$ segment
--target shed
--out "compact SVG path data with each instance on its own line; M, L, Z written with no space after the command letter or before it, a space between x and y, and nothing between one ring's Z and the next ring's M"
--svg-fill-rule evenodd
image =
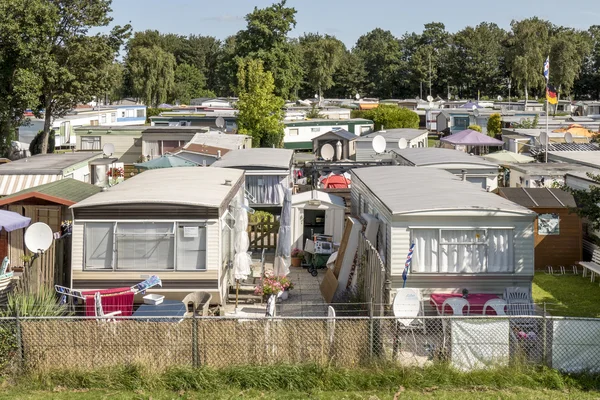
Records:
M425 297L435 292L459 292L465 287L472 293L502 294L505 288L511 286L531 287L534 271L534 240L533 229L535 212L494 194L483 191L473 184L463 181L447 172L428 168L419 168L400 166L386 166L353 169L352 200L352 214L357 217L368 213L379 220L379 232L376 247L389 274L382 281L390 280L392 290L403 286L402 273L411 243L415 243L414 253L406 287L421 288Z
M380 154L376 154L372 146L373 138L377 136L381 136L385 138L387 145L387 150L395 149L399 148L399 140L404 139L407 143L407 147L411 148L416 147L428 147L428 131L419 129L390 129L371 133L367 135L357 138L356 143L356 161L374 161L377 159L388 159L392 156L386 153Z
M342 149L341 159L349 159L353 157L356 151L355 146L356 146L355 141L358 136L344 129L337 130L333 130L325 133L312 139L313 147L313 153L318 157L322 157L320 150L325 144L329 144L333 147L334 151L337 149L337 143L340 142ZM335 160L339 161L336 152Z
M340 243L342 236L344 227L345 209L345 204L344 199L338 196L320 191L314 190L303 193L292 195L292 238L293 246L302 250L306 240L317 234L332 235L334 243Z
M232 211L241 206L244 200L244 171L224 168L165 168L147 171L73 205L72 254L71 262L72 276L71 287L78 290L92 290L131 286L148 275L158 274L162 281L162 287L148 291L164 294L173 299L181 299L190 292L202 290L212 293L214 303L224 303L229 286L229 268L233 258L233 227Z
M534 224L535 252L535 268L541 270L549 265L554 267L563 266L568 267L582 260L582 222L580 217L569 209L576 207L576 202L571 194L560 189L550 188L500 188L498 194L503 197L527 208L538 214Z

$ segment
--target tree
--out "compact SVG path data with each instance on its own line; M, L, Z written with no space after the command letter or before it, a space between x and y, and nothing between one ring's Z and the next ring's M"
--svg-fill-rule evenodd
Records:
M481 133L482 131L482 127L478 125L469 125L467 129L468 129L479 132Z
M577 213L581 217L587 219L591 225L593 230L596 231L600 230L600 175L596 175L588 172L586 175L596 183L591 184L587 190L578 189L574 189L564 184L560 187L564 190L570 193L574 196L577 206L572 211Z
M582 69L579 77L574 84L574 94L576 98L592 99L596 99L600 98L600 25L596 25L589 28L588 32L590 43L589 43L591 51L583 60L582 65Z
M274 94L275 86L271 72L264 70L262 61L249 59L240 61L237 75L239 99L237 103L238 115L237 119L238 133L252 135L254 147L281 147L283 139L284 130L283 119L284 114L282 108L284 104L284 100Z
M530 91L536 91L540 94L544 92L546 83L543 74L543 66L546 59L549 54L549 37L551 25L549 22L534 17L520 21L512 21L511 26L512 30L509 35L508 41L507 62L513 80L518 88L524 91L526 105L528 100Z
M93 97L101 95L106 92L107 82L106 69L112 62L130 31L130 26L115 26L109 34L88 35L90 29L106 26L113 20L108 16L111 11L110 0L54 0L43 2L43 17L39 19L37 29L31 32L31 38L38 43L39 62L31 68L38 75L42 82L40 95L35 111L36 115L45 117L42 143L42 153L47 153L48 137L53 119L64 115L78 104L89 102Z
M41 154L42 150L43 130L40 130L36 135L30 143L29 148L30 154L33 155ZM54 153L55 147L55 131L51 130L48 137L48 144L47 153Z
M316 103L313 103L309 112L305 114L305 117L309 119L314 119L325 118L325 116L324 115L320 113L320 109L318 108Z
M362 116L367 119L373 120L375 126L375 130L402 128L406 128L419 129L419 116L414 112L405 108L401 108L393 105L380 105L376 108L362 112Z
M205 87L206 80L204 76L198 68L187 64L181 64L177 66L174 75L174 87L172 96L171 96L174 101L178 101L182 104L189 104L192 98L205 97L213 97L216 95Z
M305 79L306 87L308 91L315 93L322 97L323 93L334 85L333 75L337 69L339 64L346 49L343 43L331 36L327 35L322 36L318 34L305 34L299 41L302 56L303 68L306 74Z
M513 123L512 126L513 128L522 129L536 129L538 126L539 120L539 116L535 115L533 119L525 119L518 123Z
M366 73L364 65L359 57L355 54L347 50L344 50L339 63L332 76L333 86L325 92L327 96L342 98L354 98L356 94L364 94L366 79Z
M264 69L272 73L275 83L275 88L277 95L287 99L295 95L302 81L302 73L298 48L288 39L287 35L296 24L295 16L297 11L293 8L286 7L286 0L281 1L263 9L256 8L246 16L247 25L246 29L238 32L236 36L235 53L238 58L254 59L263 61Z
M127 57L126 64L131 77L133 94L136 97L141 99L148 106L156 107L160 104L166 102L169 94L173 91L174 85L174 76L175 60L174 56L155 45L149 48L143 47L136 47L130 51Z
M111 104L122 99L125 93L124 90L124 79L125 69L123 64L118 62L113 62L112 64L108 65L105 73L107 78L107 82L105 96L105 104Z
M409 63L414 82L427 82L427 86L430 86L431 94L441 93L445 93L445 89L448 83L447 62L449 58L449 47L450 35L445 29L445 24L437 22L433 22L424 25L424 29L423 33L415 38L416 50L413 50Z
M489 118L487 124L487 134L492 137L494 137L501 134L502 130L502 119L500 114L498 113L493 113Z
M398 41L391 32L377 28L372 31L364 35L359 38L353 51L361 60L364 66L367 78L366 91L365 95L376 96L382 98L389 98L394 97L396 82L401 66L401 53Z

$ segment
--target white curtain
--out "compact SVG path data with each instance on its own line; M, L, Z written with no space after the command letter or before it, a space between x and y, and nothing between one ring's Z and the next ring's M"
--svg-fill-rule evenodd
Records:
M84 246L85 252L85 269L112 269L113 253L113 223L86 223L84 236L85 240Z
M149 156L151 160L160 156L159 142L157 141L143 141L142 144L142 155L146 157Z
M251 176L246 175L246 187L249 193L256 199L256 203L261 204L280 204L282 197L282 193L280 185L280 177L273 175Z
M488 272L497 273L510 272L514 271L513 238L513 231L509 229L490 229L488 232Z
M206 227L202 226L198 226L180 225L178 229L177 256L177 270L206 270Z
M487 267L486 250L486 243L485 231L481 230L441 230L440 261L439 272L446 273L470 273L485 272Z
M437 272L438 260L438 229L417 229L412 231L413 241L415 244L411 266L411 270L415 272L427 272L425 273Z
M117 269L144 270L157 270L174 269L174 240L173 223L118 223L116 232L117 234Z

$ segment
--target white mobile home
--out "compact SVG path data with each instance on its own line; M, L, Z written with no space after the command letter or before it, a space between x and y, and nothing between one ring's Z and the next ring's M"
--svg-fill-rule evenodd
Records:
M290 149L295 149L312 150L312 140L317 137L327 132L334 131L338 129L343 129L358 136L364 135L373 131L374 127L373 121L362 119L310 119L308 120L284 121L284 147Z
M428 131L420 129L390 129L371 133L356 139L356 152L355 157L356 161L372 161L392 158L390 150L399 148L399 140L404 139L408 148L428 147ZM376 154L373 148L373 138L377 136L381 136L385 138L387 146L385 153L380 154Z
M78 290L92 290L130 286L153 274L158 275L162 281L162 288L148 290L163 294L172 299L180 299L190 292L201 290L211 293L216 304L225 302L229 284L229 264L233 257L232 223L231 213L244 202L244 172L240 170L208 168L167 168L147 171L107 190L90 197L72 206L73 216L72 261L71 287Z
M392 289L402 287L402 273L411 242L415 244L411 268L405 287L422 288L425 298L436 292L449 292L460 293L464 287L472 293L502 294L505 287L516 286L530 288L534 273L534 243L533 224L536 216L534 212L494 194L483 191L473 184L463 181L447 172L433 169L395 166L353 169L352 188L352 215L359 216L369 213L380 221L377 248L390 274L384 278L392 281Z

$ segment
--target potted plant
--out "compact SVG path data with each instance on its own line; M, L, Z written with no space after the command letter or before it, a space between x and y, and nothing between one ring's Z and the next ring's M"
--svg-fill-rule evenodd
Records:
M109 186L110 185L115 185L121 181L124 177L124 169L120 167L116 167L112 168L109 168L106 174L108 178L110 178Z
M272 295L279 295L279 293L283 292L280 297L283 299L287 298L289 290L293 289L293 283L286 277L279 277L270 273L265 275L261 282L255 289L254 294L262 296L267 298Z
M296 267L301 267L302 263L302 260L304 256L304 252L298 248L294 248L291 253L291 266Z

